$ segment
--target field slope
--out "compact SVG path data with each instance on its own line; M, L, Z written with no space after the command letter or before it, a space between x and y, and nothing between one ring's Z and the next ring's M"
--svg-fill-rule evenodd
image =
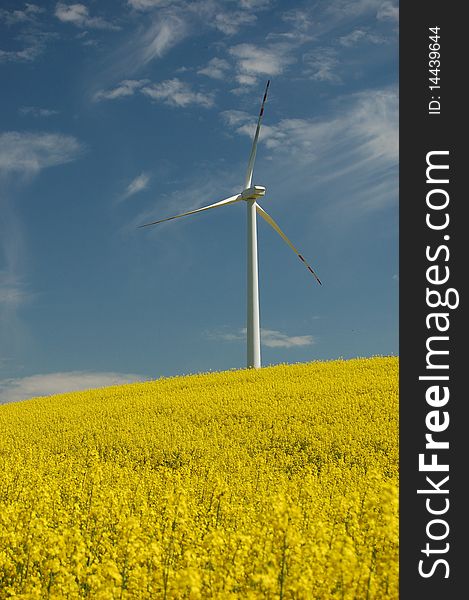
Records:
M398 357L377 358L322 362L188 376L35 399L0 407L0 598L184 599L398 599Z

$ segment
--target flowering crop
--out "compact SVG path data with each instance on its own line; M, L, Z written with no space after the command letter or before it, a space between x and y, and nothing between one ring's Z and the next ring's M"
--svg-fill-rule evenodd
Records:
M34 399L0 407L0 598L55 599L88 598L92 600L139 599L393 599L398 599L398 357L376 357L187 376Z

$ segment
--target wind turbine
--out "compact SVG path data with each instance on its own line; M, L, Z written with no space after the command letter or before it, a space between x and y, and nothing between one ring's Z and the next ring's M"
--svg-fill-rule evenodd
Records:
M257 225L257 213L277 232L296 254L315 278L320 285L322 285L320 279L312 268L268 213L257 203L258 199L265 196L266 188L258 185L252 185L253 172L261 124L270 81L268 79L259 114L242 192L220 201L194 210L141 225L138 227L147 227L178 218L242 201L246 202L247 210L247 368L261 368L261 362L258 272Z

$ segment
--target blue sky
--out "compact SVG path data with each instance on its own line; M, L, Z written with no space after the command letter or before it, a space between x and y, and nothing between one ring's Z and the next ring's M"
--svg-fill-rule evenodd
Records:
M241 191L259 107L267 78L271 81L252 182L268 188L262 204L317 271L324 285L319 286L286 244L264 221L258 223L262 349L263 365L398 353L398 7L390 0L340 0L290 3L271 0L211 1L129 0L113 1L21 3L4 1L0 10L0 65L2 86L0 120L0 402L77 389L188 373L245 368L246 216L242 203L139 230L137 225L212 203Z

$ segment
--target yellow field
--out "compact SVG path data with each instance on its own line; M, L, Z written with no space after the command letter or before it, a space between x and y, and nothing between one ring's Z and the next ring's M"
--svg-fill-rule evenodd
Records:
M0 598L180 599L398 599L398 357L373 358L294 365L180 377L31 400L0 407Z

